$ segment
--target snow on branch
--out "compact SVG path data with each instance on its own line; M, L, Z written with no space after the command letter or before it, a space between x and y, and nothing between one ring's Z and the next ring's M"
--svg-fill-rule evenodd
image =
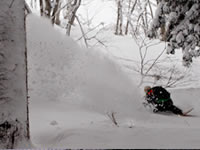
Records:
M199 1L189 0L184 0L180 1L176 0L161 0L158 5L157 10L149 31L148 36L148 37L152 38L156 37L156 33L159 28L162 38L163 36L162 40L168 42L168 46L167 51L168 54L174 54L176 49L180 49L181 48L183 52L183 65L186 66L190 66L193 57L198 57L200 54L199 47L200 49L200 41L199 43L200 35L200 15L199 11L200 7L200 3Z

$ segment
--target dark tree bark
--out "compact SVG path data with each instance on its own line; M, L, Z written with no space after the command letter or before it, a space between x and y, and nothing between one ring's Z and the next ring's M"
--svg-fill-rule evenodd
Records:
M117 5L117 18L116 27L115 34L118 35L122 35L123 33L122 29L123 21L122 6L122 1L120 0L118 0Z

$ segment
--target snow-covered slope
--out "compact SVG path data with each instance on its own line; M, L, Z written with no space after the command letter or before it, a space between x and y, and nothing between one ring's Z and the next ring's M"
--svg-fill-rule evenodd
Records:
M172 98L175 99L175 104L185 109L192 107L196 108L191 114L195 117L187 117L169 116L153 114L144 109L141 104L142 98L141 89L139 89L133 81L138 79L132 75L132 80L113 57L102 53L94 49L88 49L80 48L72 39L61 34L53 29L48 21L29 14L27 20L28 59L29 61L29 85L30 107L30 118L31 138L36 147L44 148L198 148L200 145L199 137L200 133L199 128L199 121L198 117L200 105L199 94L198 89L182 90L172 91ZM114 124L109 117L113 112L119 127Z
M84 105L84 106L99 112L108 111L119 111L122 105L126 105L128 111L132 110L133 101L139 104L138 100L140 99L137 88L122 70L111 58L93 49L82 49L71 39L62 35L53 29L50 24L46 23L48 21L44 21L33 16L29 16L28 21L31 20L28 26L28 31L35 31L33 32L28 32L29 61L30 87L32 91L29 93L37 93L37 99L40 99L57 102L68 102L73 104Z

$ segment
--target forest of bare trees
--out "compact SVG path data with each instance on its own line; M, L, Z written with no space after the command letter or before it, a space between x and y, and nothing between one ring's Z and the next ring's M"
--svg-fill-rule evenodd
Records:
M71 29L71 25L72 27L76 18L76 13L81 4L81 0L71 0L67 1L57 0L53 1L47 0L41 0L39 1L40 9L40 15L43 16L44 16L50 19L53 26L55 24L60 26L62 21L64 20L66 23L66 27L65 25L66 30L66 34L69 35L70 35ZM61 12L63 17L61 21Z
M116 0L117 10L117 18L115 32L116 35L126 35L131 34L132 36L136 36L139 34L144 33L146 36L149 29L149 22L151 22L154 16L153 11L155 8L157 4L153 1L149 0L144 1L142 0Z

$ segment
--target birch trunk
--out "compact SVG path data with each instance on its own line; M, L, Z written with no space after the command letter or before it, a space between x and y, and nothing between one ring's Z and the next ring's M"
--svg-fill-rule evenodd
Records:
M25 11L24 13L25 5L24 0L0 0L0 148L10 148L26 147L28 146L24 144L29 140L29 125L28 112L27 89L27 71L26 48L25 21Z

